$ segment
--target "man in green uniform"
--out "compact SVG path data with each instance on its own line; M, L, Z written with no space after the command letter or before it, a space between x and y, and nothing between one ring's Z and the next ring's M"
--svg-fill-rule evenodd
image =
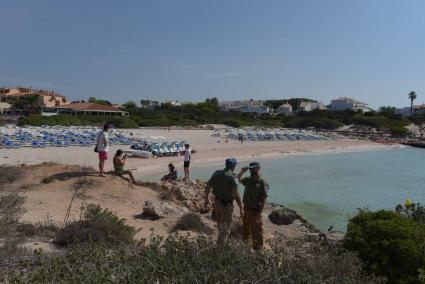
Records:
M245 187L243 198L244 209L243 226L243 240L248 242L250 238L252 238L252 242L254 250L262 251L264 243L263 237L262 218L262 212L264 208L269 186L262 178L260 174L260 164L256 162L249 163L250 177L239 178L240 183L244 185Z
M214 196L214 207L216 216L216 220L219 233L218 234L218 243L222 243L228 240L230 235L233 211L233 202L235 199L240 209L241 218L243 216L243 212L241 200L237 188L237 183L235 182L235 178L240 179L242 172L236 177L234 173L237 163L236 159L230 158L225 160L225 169L216 171L209 180L207 184L205 200L205 206L209 207L209 195L211 188Z

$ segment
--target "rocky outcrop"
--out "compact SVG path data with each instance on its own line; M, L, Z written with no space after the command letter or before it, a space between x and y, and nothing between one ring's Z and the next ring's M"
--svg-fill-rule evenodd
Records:
M206 183L199 181L183 181L180 180L176 181L168 181L159 186L157 185L150 187L160 192L160 198L163 200L175 202L193 212L203 212L205 208L204 207L204 202ZM212 196L209 197L212 198Z
M287 225L292 224L296 219L297 221L298 217L295 211L287 209L288 208L280 208L278 209L273 209L271 213L268 216L269 220L273 223L279 225Z
M157 220L164 217L169 216L167 215L179 216L187 212L188 212L188 210L183 208L180 208L171 204L167 202L155 202L148 200L147 202L146 200L143 209L143 213L139 216L137 217L144 219Z

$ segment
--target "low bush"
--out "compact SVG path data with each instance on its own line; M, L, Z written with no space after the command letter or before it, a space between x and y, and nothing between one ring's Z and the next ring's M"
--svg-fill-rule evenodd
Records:
M15 283L122 283L331 283L378 283L375 279L363 275L361 268L361 262L351 253L343 251L335 251L316 244L312 244L306 247L299 243L293 244L283 243L282 240L273 244L270 250L263 254L255 253L248 247L240 242L218 245L210 238L200 237L194 239L170 237L166 239L152 238L148 245L117 246L113 248L94 243L86 243L77 245L67 250L65 254L38 257L35 261L23 263L22 267L8 273L10 282Z
M25 211L23 207L24 201L25 203L25 198L15 193L4 195L5 196L0 196L0 236L4 236L13 231L18 223L20 217Z
M199 214L194 213L190 212L185 214L181 217L179 218L177 222L171 230L172 231L176 231L180 230L191 231L206 233L212 233L212 231L208 226L204 224Z
M125 224L125 219L121 219L108 209L103 209L98 205L89 204L85 210L84 215L82 220L73 222L68 224L62 229L61 229L56 236L55 241L58 245L65 246L76 243L89 241L113 243L131 243L136 232L135 228Z
M117 128L137 128L140 126L130 118L126 117L119 117L97 116L75 116L60 114L61 115L49 116L49 117L38 115L33 115L26 117L21 118L18 122L19 125L30 125L34 126L51 125L51 126L58 125L68 126L75 125L86 125L101 126L108 122Z
M402 126L393 126L395 127L391 127L390 129L392 136L399 137L404 137L408 135L409 134L409 130L406 128Z
M55 224L50 221L45 221L47 222L42 222L34 224L25 222L26 223L19 223L16 228L16 232L20 234L21 235L29 237L32 236L37 236L53 238L55 237L59 230L59 229Z
M418 203L412 203L412 204L404 206L400 204L396 206L395 211L401 215L401 216L409 219L414 221L418 223L425 224L425 208L422 204Z
M420 275L419 271L425 269L425 225L416 222L407 218L403 218L400 214L390 211L383 210L375 212L371 212L362 210L354 217L349 220L347 232L344 242L344 247L350 250L358 252L360 258L364 261L367 271L377 275L386 277L390 283L418 283Z
M344 125L344 124L338 121L329 118L319 117L288 117L284 124L285 127L294 128L304 128L313 127L319 129L332 129L330 130L336 129Z

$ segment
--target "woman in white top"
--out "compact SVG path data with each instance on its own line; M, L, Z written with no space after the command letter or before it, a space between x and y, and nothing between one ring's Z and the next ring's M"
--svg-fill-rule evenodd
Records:
M109 144L109 137L108 132L110 128L109 124L105 124L105 125L102 132L100 132L98 136L96 148L98 153L99 159L99 170L100 176L104 177L104 166L105 162L108 158Z
M189 179L189 169L191 157L191 152L189 144L186 144L185 146L184 163L184 178L183 180Z

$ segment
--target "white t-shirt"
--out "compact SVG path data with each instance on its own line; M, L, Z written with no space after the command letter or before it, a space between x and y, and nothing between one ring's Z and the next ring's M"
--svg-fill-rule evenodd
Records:
M189 149L188 148L185 152L184 157L184 161L186 162L190 161L191 155L191 150Z
M103 131L99 133L97 143L97 150L100 152L108 152L109 150L109 136L108 132L105 132Z

